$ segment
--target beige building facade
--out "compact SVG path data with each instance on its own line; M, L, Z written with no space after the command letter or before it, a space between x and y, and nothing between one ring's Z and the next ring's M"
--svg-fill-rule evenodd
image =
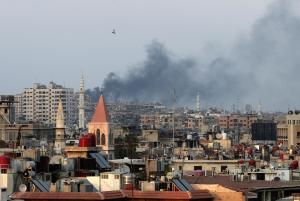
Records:
M287 115L286 116L286 121L281 121L284 123L281 123L277 124L277 143L282 145L283 147L290 148L300 145L300 112L298 111L289 111Z

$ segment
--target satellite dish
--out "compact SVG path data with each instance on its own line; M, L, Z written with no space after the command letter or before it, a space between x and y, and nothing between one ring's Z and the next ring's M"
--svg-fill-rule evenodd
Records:
M218 133L217 135L216 133L216 138L218 139L222 139L223 135Z
M275 181L280 181L280 178L279 177L275 177L274 180Z
M22 185L19 185L19 191L22 192L26 192L27 188L28 187L24 184L20 184Z

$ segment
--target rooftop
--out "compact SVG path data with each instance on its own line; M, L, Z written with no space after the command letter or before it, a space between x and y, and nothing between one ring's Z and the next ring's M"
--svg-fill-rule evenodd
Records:
M178 191L132 191L129 190L125 191L116 191L100 192L102 193L96 192L88 192L90 193L84 192L18 192L11 195L12 200L72 200L126 200L130 199L130 200L134 199L141 200L170 200L170 198L173 200L212 200L213 197L205 190L200 190L188 192Z
M291 188L296 188L300 190L300 182L298 181L268 181L260 180L238 181L232 181L230 176L184 176L184 178L188 183L193 184L219 184L230 189L242 192L258 191L262 189L272 189Z

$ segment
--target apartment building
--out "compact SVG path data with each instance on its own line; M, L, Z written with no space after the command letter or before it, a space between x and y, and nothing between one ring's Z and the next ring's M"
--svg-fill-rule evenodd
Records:
M296 110L294 111L289 111L286 117L287 121L288 133L288 147L297 146L295 145L300 145L300 111Z
M33 84L33 86L29 88L25 88L20 97L20 95L17 96L19 101L18 109L16 115L18 117L22 117L26 121L30 121L43 123L48 124L54 124L55 122L59 99L61 97L65 117L65 121L66 125L73 125L76 121L76 104L74 92L73 88L66 88L51 81L48 86L39 83Z
M172 129L174 125L174 129L182 129L184 128L194 130L198 130L202 128L206 117L203 116L198 114L190 114L176 113L175 112L174 117L172 113L157 113L153 114L141 114L139 117L140 122L139 122L141 126L151 127L156 129L165 128ZM173 125L173 120L174 119L174 123Z
M226 130L232 130L238 127L240 128L244 128L245 129L250 130L251 128L252 123L256 122L258 118L258 115L256 114L247 114L243 115L235 114L231 114L229 115L223 115L219 117L219 125L221 129Z
M290 148L300 145L300 111L294 110L296 111L289 111L285 118L280 121L278 121L277 128L277 143L282 145L283 147Z

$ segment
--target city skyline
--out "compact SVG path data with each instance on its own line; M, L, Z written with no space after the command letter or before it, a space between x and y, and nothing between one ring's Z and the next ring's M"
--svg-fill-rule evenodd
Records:
M230 105L238 99L245 104L249 103L257 105L261 101L267 110L284 110L300 106L297 102L297 91L290 91L289 88L298 84L294 77L297 73L297 54L296 35L299 25L299 17L294 7L300 5L295 1L255 1L247 2L229 1L200 3L193 1L185 5L189 12L180 12L183 5L181 1L158 3L153 3L130 1L122 4L125 9L120 9L107 2L97 2L93 1L81 7L80 2L76 1L72 4L67 2L42 4L32 0L30 4L16 5L12 2L8 3L2 3L1 17L2 31L0 35L1 51L0 63L3 74L11 75L19 82L11 82L10 76L4 77L4 82L9 84L0 88L1 94L15 94L34 83L46 83L53 81L68 87L79 88L79 80L82 73L86 78L86 88L101 87L111 72L116 74L122 87L121 91L133 91L138 94L134 99L145 100L145 95L138 92L147 91L146 95L153 94L154 100L163 100L167 98L161 96L175 89L184 97L181 102L185 105L194 104L196 95L199 90L201 99L211 105ZM137 81L141 80L140 76L147 68L147 62L151 64L151 51L161 45L163 49L158 55L168 59L171 67L166 71L174 81L160 82L159 86L168 85L162 89L152 89L152 85L142 83L138 90L132 90L131 76L133 71ZM193 69L181 72L186 66L181 64L187 61L187 67ZM144 3L149 10L138 10L145 7ZM158 82L162 79L158 77L154 82ZM131 92L124 95L132 97ZM116 85L107 85L109 89ZM185 75L179 80L178 75ZM171 13L165 16L166 10ZM116 34L111 33L115 28ZM153 23L160 19L158 24ZM216 7L223 4L222 8ZM156 10L156 15L151 14ZM174 69L174 63L178 68ZM274 41L274 45L269 44Z

